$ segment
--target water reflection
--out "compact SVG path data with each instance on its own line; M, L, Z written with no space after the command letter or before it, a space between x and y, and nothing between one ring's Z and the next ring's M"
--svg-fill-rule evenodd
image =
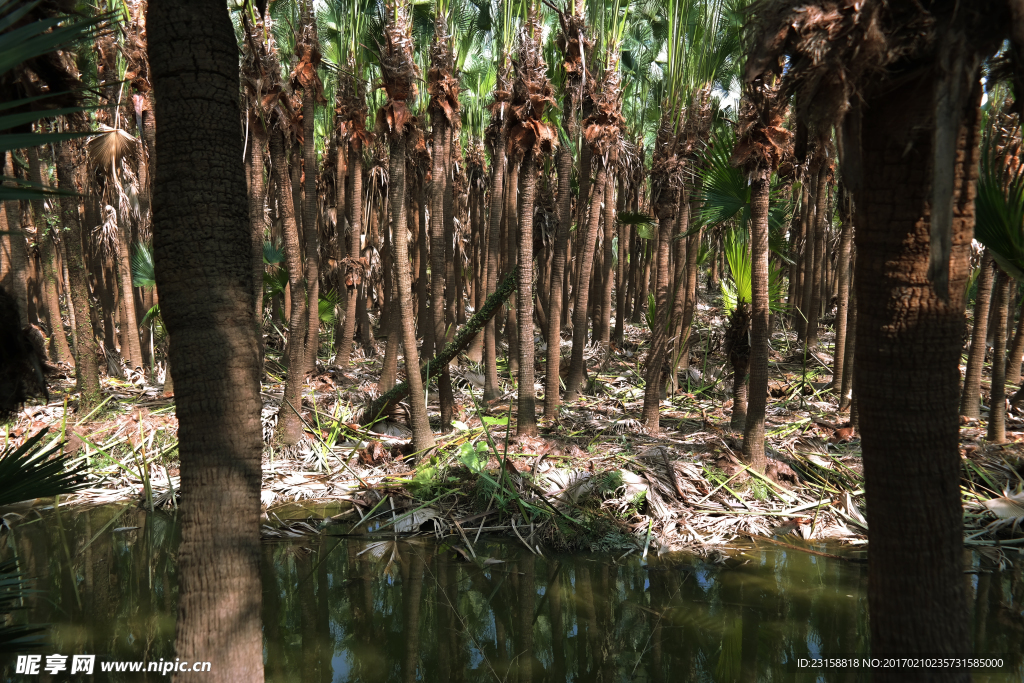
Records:
M407 539L326 537L318 542L264 543L262 561L266 678L271 682L386 681L753 681L758 680L869 681L866 670L819 672L795 668L798 658L867 653L866 567L769 546L746 551L717 566L686 558L552 554L534 556L517 544L481 540L474 563L428 538ZM108 505L72 513L66 510L19 524L0 541L0 557L15 556L40 591L29 599L28 619L54 623L44 654L95 653L113 660L172 660L177 593L175 559L179 527L174 515ZM975 672L975 681L1020 681L1024 676L1023 562L1001 571L975 557L965 577L973 597L973 631L977 652L1009 655L1012 660L1002 672ZM158 674L98 674L81 680L167 680ZM9 658L0 659L0 678L18 681Z

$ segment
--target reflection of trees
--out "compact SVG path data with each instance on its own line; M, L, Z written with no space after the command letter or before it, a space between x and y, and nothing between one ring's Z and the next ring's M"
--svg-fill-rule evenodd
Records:
M263 545L263 616L268 682L434 680L445 682L601 680L802 680L792 661L817 654L866 653L865 577L860 565L829 562L802 553L758 548L724 565L682 564L652 557L646 566L633 555L615 563L601 556L543 557L522 554L517 546L477 544L478 565L425 541L391 541L384 556L397 558L389 570L368 551L369 541L324 538L317 544L276 543ZM49 516L13 531L20 562L44 593L33 598L26 619L54 622L53 652L93 652L123 659L171 657L177 598L175 557L178 529L173 515L108 507ZM1024 565L979 574L973 586L976 652L1009 654L1019 676L1024 633L1017 606L1024 597ZM863 671L836 673L836 680L867 680ZM9 543L0 542L0 556L10 556ZM483 564L487 555L505 562Z

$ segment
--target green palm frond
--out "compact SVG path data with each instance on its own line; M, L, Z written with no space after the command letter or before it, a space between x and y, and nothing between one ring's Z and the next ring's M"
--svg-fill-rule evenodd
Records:
M156 283L155 278L155 268L152 251L152 247L147 243L136 243L132 252L131 260L130 264L131 268L133 286L146 288L155 287Z
M266 240L263 245L263 260L266 265L276 265L282 263L284 260L284 256L283 247L279 246L275 246L273 242Z
M1019 160L1019 122L1009 131L993 122L1000 116L996 113L987 117L981 148L981 159L975 204L975 238L989 249L997 263L1010 275L1017 279L1024 279L1024 175Z
M318 314L320 322L326 326L332 325L335 320L335 312L339 303L339 296L337 290L332 289L320 294L318 305Z
M741 229L735 229L726 233L724 241L724 250L730 274L721 280L720 285L723 296L723 307L726 314L730 314L740 302L752 303L752 259L748 244L748 233ZM768 288L769 308L773 311L781 311L785 308L780 303L783 296L783 268L777 264L770 262Z
M84 486L81 480L86 470L86 464L83 460L73 469L65 470L69 459L59 453L60 443L56 442L44 446L41 442L47 431L45 427L18 447L9 446L0 453L0 507L38 498L47 498L72 492Z

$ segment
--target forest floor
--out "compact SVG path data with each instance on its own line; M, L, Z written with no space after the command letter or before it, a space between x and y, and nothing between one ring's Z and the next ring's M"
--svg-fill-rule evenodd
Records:
M742 435L730 431L732 376L721 347L725 322L719 309L701 304L696 317L688 380L682 390L662 403L661 434L649 436L639 423L648 330L629 324L622 348L588 349L589 388L574 405L564 405L558 422L541 422L538 438L516 438L509 416L515 414L515 388L502 364L505 398L481 406L482 369L464 359L452 368L459 414L449 433L436 433L438 448L426 459L411 454L411 434L399 415L366 428L358 423L359 410L374 398L384 348L341 371L323 362L307 384L303 406L307 438L287 453L265 446L263 476L264 538L291 538L323 533L368 534L424 533L454 537L458 551L472 558L475 540L484 532L510 534L539 555L545 548L640 552L690 551L712 559L722 559L735 542L765 542L825 556L820 540L863 546L868 541L860 444L830 389L832 329L823 326L819 350L804 357L791 330L776 329L772 339L766 433L769 477L748 470L739 460ZM104 378L105 403L88 415L75 414L72 371L65 367L50 376L51 402L26 406L5 430L5 445L17 445L45 426L53 443L88 463L89 487L59 502L84 506L132 499L147 507L176 507L179 483L173 398L163 396L160 385ZM964 424L961 431L965 542L996 560L1024 547L1024 421L1010 415L1006 445L985 442L985 423ZM278 352L268 347L262 414L265 443L270 443L284 388ZM435 431L440 427L436 392L428 394L428 404Z

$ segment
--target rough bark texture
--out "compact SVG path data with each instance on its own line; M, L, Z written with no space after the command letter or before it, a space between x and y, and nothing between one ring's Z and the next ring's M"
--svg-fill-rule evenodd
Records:
M290 176L284 150L284 137L281 129L272 131L269 143L274 180L277 188L283 226L285 263L288 270L290 301L288 342L286 352L288 371L284 393L284 402L279 409L276 439L279 445L290 446L299 442L303 432L303 425L300 416L304 371L306 318L298 230Z
M502 211L504 203L504 181L506 170L505 135L503 126L494 146L494 154L492 166L488 237L486 293L489 296L496 290L499 264ZM485 329L484 356L485 376L484 401L491 401L499 397L500 391L496 360L497 346L496 342L497 322L493 317L487 321Z
M974 322L965 378L960 400L960 415L972 419L980 419L980 403L981 381L986 348L986 340L994 277L993 259L991 253L986 249L983 256L978 277L977 291L974 309Z
M430 203L430 220L431 308L434 346L439 349L444 346L446 334L445 282L447 272L446 261L445 208L450 209L445 200L446 188L449 182L445 160L450 135L446 117L442 111L433 113L433 144ZM454 401L449 370L446 365L438 379L439 406L441 411L442 431L447 431L454 416Z
M838 269L837 279L838 297L835 324L835 337L833 375L831 385L833 391L839 391L842 384L845 355L846 337L849 307L851 266L850 259L852 251L853 233L852 214L849 194L842 188L841 193L842 227L837 265Z
M264 172L267 136L262 124L253 112L249 112L250 128L252 132L249 204L251 227L251 247L252 285L254 297L255 328L260 357L260 369L262 374L263 342L263 279L264 269L263 246L267 227L264 209L266 198L266 184L264 180Z
M764 430L768 375L769 310L768 271L769 247L768 242L769 230L768 219L770 184L767 171L763 171L751 181L751 254L752 260L751 279L752 301L751 310L749 384L748 404L744 430L743 460L756 471L763 472L767 464L764 441Z
M173 681L263 681L259 528L262 441L252 285L251 238L243 164L243 135L240 116L238 52L228 11L218 0L152 0L148 17L149 51L157 100L159 163L155 170L153 213L154 253L162 313L170 338L170 354L175 374L183 519L181 544L178 552L179 586L176 655L184 661L211 660L211 672L175 674Z
M406 210L406 184L405 169L407 140L404 134L392 136L390 162L390 208L394 230L392 238L392 248L397 278L397 296L400 313L401 335L409 386L414 451L422 456L434 447L434 439L428 420L422 379L414 369L419 367L419 357L415 331L415 307L413 299L408 249ZM396 335L400 332L392 328L388 333Z
M7 200L4 204L10 252L10 272L11 284L10 293L16 302L22 327L28 326L28 288L27 284L28 266L28 253L25 235L22 231L20 206L18 200ZM6 152L4 159L4 175L10 178L14 176L13 152ZM6 185L13 185L14 181L7 181Z
M996 312L993 345L991 390L990 395L987 440L993 443L1004 443L1006 439L1006 397L1005 393L1006 369L1006 350L1007 328L1011 292L1010 287L1011 281L1008 275L1000 269L996 279L995 292L993 299L993 306Z
M1006 382L1012 384L1019 384L1020 380L1022 360L1024 355L1024 310L1021 310L1016 325L1016 329L1010 349L1008 353L1006 368Z
M86 271L82 253L81 228L79 217L79 198L63 194L60 198L61 216L65 234L69 288L69 302L75 313L76 389L80 394L78 412L84 415L102 400L102 394L100 389L97 357L98 349L92 329ZM57 169L58 187L64 191L79 192L74 180L74 168L84 157L81 141L69 140L57 145Z
M590 278L594 263L594 256L600 222L600 207L605 187L606 166L599 161L599 166L596 180L593 186L587 228L584 239L577 281L576 299L573 311L573 329L572 352L566 385L565 402L573 402L576 398L585 375L585 363L584 354L587 338L587 311L590 288Z
M643 410L643 425L648 432L654 434L660 431L660 401L663 388L662 383L663 367L668 345L666 328L668 321L667 299L668 281L668 265L672 226L675 222L674 217L659 217L656 259L657 273L655 297L657 302L657 312L655 318L650 351L645 362L645 390Z
M557 418L560 402L561 324L564 293L563 283L567 264L568 242L572 219L571 214L571 186L572 154L567 146L560 146L556 152L556 163L558 175L557 201L558 223L555 240L550 285L547 338L547 348L544 418Z
M349 165L352 187L350 231L349 232L349 258L356 260L360 257L361 245L363 203L362 190L362 146L358 139L353 138L349 144ZM348 294L346 300L346 314L335 362L337 367L344 368L350 364L357 320L356 306L361 288L360 283L348 287ZM339 231L343 219L339 214L338 219Z
M872 656L967 656L970 651L963 565L963 516L958 483L960 476L958 401L960 356L964 326L964 294L974 219L974 187L977 165L977 120L979 87L965 106L957 142L948 300L941 300L928 276L930 233L932 130L919 122L932 120L936 72L929 71L898 89L885 89L865 101L861 132L862 186L857 190L856 285L858 308L855 399L859 408L871 543L869 563L869 601ZM904 681L969 680L966 671L951 671L940 677L933 671L903 669L882 679Z
M534 305L533 298L533 217L537 178L536 152L528 152L521 166L522 203L520 219L518 269L518 313L519 359L517 434L523 436L536 436L538 432L535 409L536 396L535 385Z

